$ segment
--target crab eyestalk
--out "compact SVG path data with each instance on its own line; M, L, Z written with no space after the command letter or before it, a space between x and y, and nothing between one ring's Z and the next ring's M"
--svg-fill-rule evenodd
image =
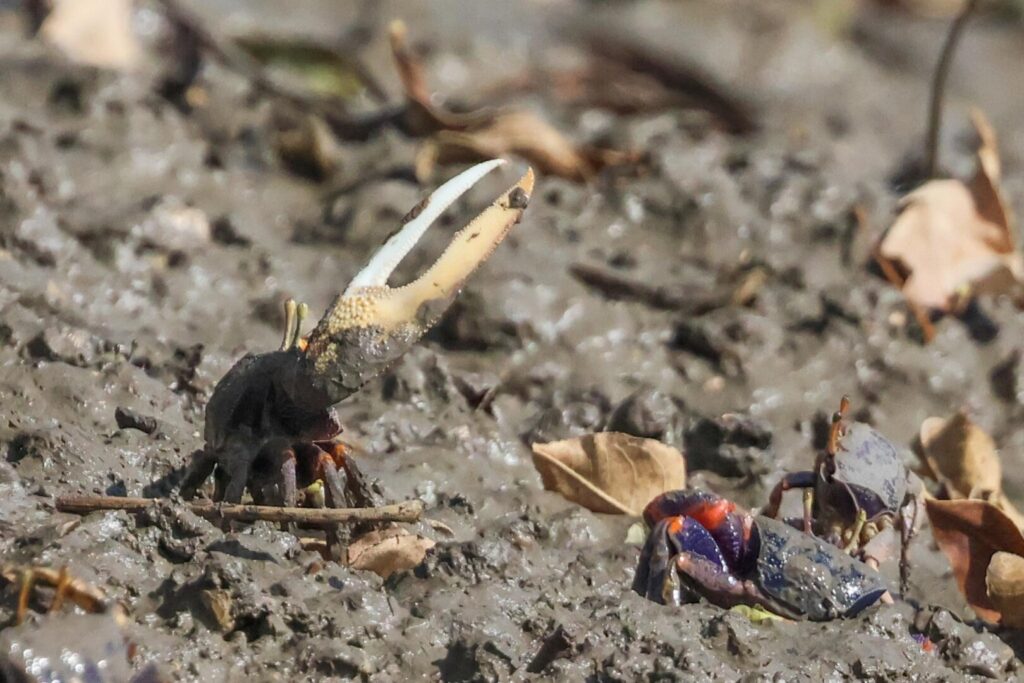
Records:
M452 302L466 280L490 255L520 218L528 203L535 181L530 169L519 181L452 238L448 247L428 270L409 284L393 288L386 284L389 276L441 213L488 173L504 163L501 159L476 165L447 182L410 211L398 232L392 235L329 308L307 339L297 380L302 385L292 394L295 400L307 406L333 405L352 394L398 359L434 325Z

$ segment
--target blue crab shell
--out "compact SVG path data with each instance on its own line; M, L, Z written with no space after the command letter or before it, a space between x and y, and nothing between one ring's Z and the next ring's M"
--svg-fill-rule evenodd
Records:
M840 451L835 458L834 479L853 488L855 494L865 490L876 495L883 507L877 510L866 509L869 519L881 512L898 510L903 504L907 494L907 475L901 450L889 440L877 431L864 423L854 422L848 424L840 441ZM860 495L857 500L863 504L871 497Z
M779 610L788 616L803 617L815 621L821 621L854 616L867 607L877 602L888 589L887 582L878 572L835 547L793 528L781 521L758 515L754 520L760 536L760 550L757 561L755 581L766 596L778 605Z

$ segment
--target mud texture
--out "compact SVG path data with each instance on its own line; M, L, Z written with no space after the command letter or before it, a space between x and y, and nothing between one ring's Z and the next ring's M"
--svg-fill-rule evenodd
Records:
M1024 496L1020 314L1008 302L985 300L966 318L940 321L935 340L925 347L900 294L866 267L871 241L888 222L923 135L927 85L945 23L863 8L839 36L812 3L754 0L691 2L375 2L358 52L397 102L399 90L386 45L387 20L404 17L436 87L465 103L529 66L579 63L575 30L615 31L698 66L751 108L760 129L733 136L698 106L616 116L529 93L514 96L578 139L645 153L644 172L609 170L587 185L543 176L524 219L469 284L445 320L391 372L339 406L348 438L362 447L359 464L393 500L418 496L454 536L423 527L438 543L419 567L386 580L325 561L270 524L230 532L171 508L135 516L114 512L77 517L53 512L54 497L74 493L170 495L201 438L204 406L215 383L243 353L276 348L282 332L281 301L293 295L319 314L428 188L411 181L416 141L390 129L337 146L338 171L320 184L296 173L274 153L276 106L233 70L206 61L198 79L209 98L189 112L159 94L174 59L155 50L139 73L120 75L77 66L26 34L17 14L0 18L0 561L68 568L128 606L136 670L151 661L174 680L721 680L957 680L1018 677L1017 636L987 631L974 622L926 528L915 542L909 599L842 622L762 624L703 603L668 609L629 592L637 549L624 543L630 519L591 514L542 489L526 444L611 427L686 447L695 483L756 507L783 471L810 467L841 394L850 394L856 417L908 445L922 420L966 404L1001 445L1011 498ZM1024 212L1024 121L1020 114L1021 26L981 17L969 27L951 77L942 156L949 170L964 176L972 165L967 106L982 105L999 131L1008 199ZM336 38L358 15L346 2L191 2L224 36L251 32ZM573 263L602 268L709 304L675 308L610 297L569 272ZM462 224L511 183L513 170L474 189L401 271L416 273ZM721 298L757 268L765 281L746 307ZM17 589L0 592L0 628L13 624ZM140 24L152 31L160 17L143 2ZM911 633L927 634L936 648L926 653ZM862 206L869 220L858 227L852 207Z

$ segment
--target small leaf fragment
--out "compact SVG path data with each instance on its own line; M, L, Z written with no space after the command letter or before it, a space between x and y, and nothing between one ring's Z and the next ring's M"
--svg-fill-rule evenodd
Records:
M632 546L641 547L646 543L648 532L646 525L642 522L635 522L628 528L624 544Z
M222 633L228 633L234 630L235 622L230 594L226 590L216 589L209 589L200 591L200 600L206 608Z
M130 70L138 64L141 54L141 49L132 26L132 0L58 0L40 28L40 36L60 49L73 61L98 67L121 70Z
M346 564L352 568L371 571L385 579L396 572L412 569L422 561L427 551L436 544L433 540L411 533L400 527L396 526L371 531L356 539L348 546Z
M759 605L752 606L741 604L730 607L730 611L746 616L750 622L757 624L775 622L790 622L791 620L774 613Z
M982 500L938 500L927 497L925 504L935 540L948 559L961 592L980 618L997 624L1003 615L988 594L986 574L993 556L1000 551L1024 556L1024 536L1014 522L996 506Z
M263 65L276 76L299 85L305 90L318 95L349 99L353 98L365 88L359 74L349 59L327 46L300 39L281 39L266 35L250 35L238 38L234 41L239 47Z
M643 508L654 497L666 491L684 488L686 481L685 458L679 450L658 441L616 432L603 432L555 442L533 444L533 462L541 476L545 489L557 492L567 499L595 512L640 516Z

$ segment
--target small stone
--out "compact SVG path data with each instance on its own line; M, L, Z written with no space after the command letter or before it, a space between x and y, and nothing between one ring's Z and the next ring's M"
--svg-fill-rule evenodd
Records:
M154 417L141 414L131 409L119 406L115 410L115 420L119 429L134 429L150 435L157 431L158 425L157 421Z

